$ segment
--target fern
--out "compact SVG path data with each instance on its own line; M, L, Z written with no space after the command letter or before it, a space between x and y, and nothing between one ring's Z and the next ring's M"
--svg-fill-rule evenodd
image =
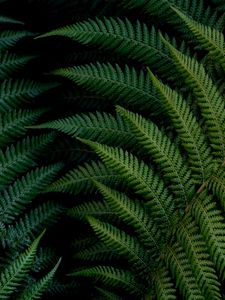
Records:
M27 31L20 31L6 30L8 31L4 31L0 32L0 46L1 50L7 50L13 47L17 42L26 37L32 36L33 34Z

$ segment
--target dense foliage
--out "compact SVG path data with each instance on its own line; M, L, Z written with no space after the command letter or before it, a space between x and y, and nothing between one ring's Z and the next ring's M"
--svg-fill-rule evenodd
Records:
M225 275L225 111L224 103L225 41L224 37L225 7L223 0L98 0L94 1L44 0L26 0L22 1L0 0L0 229L1 266L0 277L0 298L20 300L41 299L121 299L170 300L174 299L201 300L207 299L214 300L225 299L224 281Z

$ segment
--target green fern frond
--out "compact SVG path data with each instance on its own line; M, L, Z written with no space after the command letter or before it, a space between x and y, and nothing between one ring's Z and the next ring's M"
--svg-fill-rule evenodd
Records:
M35 126L32 128L42 128L55 129L65 133L73 137L77 137L86 138L97 141L103 143L107 141L111 144L123 145L127 146L128 144L132 145L133 137L126 123L118 115L114 117L113 115L105 113L96 112L95 114L91 113L77 115L63 119L51 121L47 123Z
M124 298L122 298L119 296L113 293L98 287L96 287L96 289L99 293L100 292L101 295L105 297L105 299L110 300L124 300Z
M88 145L96 151L96 152L101 158L105 164L115 172L122 176L126 183L139 194L142 195L147 202L146 205L148 205L150 209L150 214L159 225L164 229L171 224L171 218L175 208L172 198L160 177L147 165L143 161L139 161L136 157L129 153L124 151L120 148L115 148L104 145L86 140L82 139L78 139L80 140Z
M214 29L213 27L204 25L193 20L186 15L184 14L180 11L174 8L173 9L176 13L184 22L189 29L193 34L197 40L200 45L201 46L208 51L215 61L219 63L223 68L224 71L225 69L225 43L223 33L218 30Z
M150 275L150 265L151 261L145 250L138 241L137 239L121 230L120 230L113 226L107 223L98 220L88 215L87 219L95 233L104 243L108 248L112 249L118 253L118 255L123 257L131 264L131 268L138 270L140 277L144 271L145 276Z
M24 22L11 18L10 17L1 15L0 18L0 24L13 24L20 25L24 25Z
M107 266L97 266L95 267L89 268L74 272L74 273L69 274L70 276L81 277L89 277L93 278L99 282L99 281L112 288L114 287L118 287L122 288L132 294L136 294L138 295L142 294L142 293L140 285L136 282L135 278L131 272L113 267Z
M207 185L208 189L210 189L213 193L213 194L217 196L224 211L225 211L225 172L224 165L221 165L223 166L219 168L214 171L209 178Z
M212 159L211 152L206 140L203 132L195 116L185 100L182 95L171 89L166 85L160 82L152 73L148 68L150 76L154 86L157 91L166 111L167 112L174 127L177 132L178 136L181 141L183 147L186 151L189 157L189 161L190 167L192 171L192 175L196 183L200 184L204 182L206 178L207 170L211 164Z
M118 18L108 18L100 19L96 18L96 20L90 20L81 22L54 30L39 37L47 37L57 35L67 37L83 44L88 44L100 46L102 48L112 50L119 54L128 58L137 60L139 62L150 65L157 69L161 74L171 72L170 68L172 64L172 61L159 37L158 33L154 27L150 29L145 24L138 21L131 23L128 19L122 20Z
M212 197L207 195L205 191L195 197L193 205L191 208L191 213L194 217L198 225L206 243L209 249L211 259L214 263L219 274L224 280L225 277L225 239L224 235L225 229L225 225L223 215L221 211L217 207L216 202L214 202Z
M32 244L26 252L21 254L21 255L2 271L0 275L0 298L3 299L9 299L9 298L14 292L21 283L26 277L33 263L37 249L38 244L43 234L43 232Z
M191 263L191 267L197 283L201 290L203 295L205 295L206 299L213 299L217 300L221 299L219 279L214 268L214 266L210 258L206 244L203 238L199 233L195 221L190 217L185 217L179 224L176 234L178 240L182 246L185 251L190 263Z
M68 210L68 215L74 218L85 220L86 216L86 215L97 216L98 218L102 218L111 219L114 215L113 211L110 208L107 204L102 201L95 200L85 202L72 208Z
M31 202L37 194L43 191L51 182L57 173L62 167L61 163L56 164L46 167L38 168L28 173L20 179L19 179L12 185L7 189L3 191L0 195L1 200L0 209L1 220L6 223L10 223L25 209L27 204Z
M1 50L8 50L14 46L17 42L26 37L27 37L34 35L30 32L26 31L5 30L1 32L0 33L0 46ZM1 18L0 21L1 23Z
M92 161L88 163L85 163L77 168L68 172L67 174L63 176L58 180L50 185L46 190L48 192L57 192L57 191L74 194L75 196L81 192L87 193L91 193L95 190L92 180L93 179L106 183L110 185L116 186L121 183L121 177L114 172L108 168L100 161Z
M47 269L57 262L58 258L56 251L53 248L44 246L45 247L39 247L37 252L36 255L35 260L31 269L31 271L37 274L39 272Z
M53 141L55 137L55 134L46 134L38 136L28 137L6 148L4 152L0 149L0 172L1 176L0 185L0 192L9 184L16 179L17 176L28 170L28 169L37 165L37 158L41 156L47 145Z
M21 108L26 104L32 103L34 98L38 96L44 92L49 90L59 85L53 82L54 83L43 83L29 79L9 79L3 81L0 85L0 113L6 112L13 109L17 109Z
M40 299L52 280L60 264L61 260L61 257L54 267L48 274L32 285L27 289L20 295L17 298L17 300L33 300Z
M160 110L160 103L153 88L152 88L147 74L146 76L143 71L138 72L133 68L126 66L123 70L119 65L103 64L98 63L94 64L56 70L52 72L55 75L64 77L87 89L95 92L99 95L110 97L113 95L113 102L125 103L128 105L136 106L136 104L143 109L148 109L152 111Z
M164 265L160 265L156 271L154 277L154 283L156 291L157 299L158 300L177 300L175 287L174 285L168 271Z
M175 243L171 246L166 246L165 259L168 268L170 268L174 280L176 280L176 284L178 287L184 299L191 300L205 300L205 298L202 293L195 280L195 278L192 272L191 265L188 260L185 253L178 243Z
M34 58L34 56L28 56L20 55L10 52L0 51L0 79L3 80L8 79L12 76L14 75L27 64L30 60Z
M121 107L117 106L117 111L128 123L134 135L138 142L144 149L145 153L150 154L153 159L161 168L163 174L166 179L171 183L170 187L176 197L177 204L179 208L184 208L187 202L189 202L193 195L194 191L194 185L192 180L190 171L183 158L182 155L176 146L154 123L150 121L145 119L139 115L126 110Z
M185 82L191 89L195 97L195 100L201 111L201 113L207 127L207 131L210 143L214 151L215 156L223 160L225 156L225 135L224 131L225 117L224 101L212 79L208 76L203 66L194 59L188 56L183 55L182 53L178 51L170 44L166 40L162 38L164 42L167 46L170 52L175 64L178 71L183 78Z
M15 110L2 114L0 114L0 147L2 147L9 143L14 142L15 138L21 137L22 136L26 133L28 129L25 126L34 124L38 119L41 116L46 112L46 109L40 109L36 110L34 109L32 110Z
M125 224L132 226L137 235L137 237L141 242L148 250L149 253L151 253L151 257L154 257L158 255L160 251L160 247L163 241L163 239L157 227L150 218L147 209L139 201L135 201L130 199L124 194L110 188L100 183L95 181L94 183L98 189L103 195L105 199L111 208Z
M8 247L11 249L16 248L23 247L29 243L34 237L34 235L40 232L48 226L49 227L58 221L65 211L65 207L61 204L56 202L50 201L40 205L36 208L32 210L24 216L20 218L17 222L7 226L6 229L7 231L4 239L1 241L3 245Z

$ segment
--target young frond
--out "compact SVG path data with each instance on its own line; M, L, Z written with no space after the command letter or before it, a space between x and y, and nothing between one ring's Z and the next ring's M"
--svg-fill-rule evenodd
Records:
M136 233L137 237L141 242L148 250L149 253L151 253L151 257L155 257L159 254L163 239L158 228L152 221L149 216L148 211L143 204L138 201L130 199L124 194L110 188L100 183L95 181L95 185L102 194L108 204L111 208L118 216L126 224L130 225Z
M44 153L42 152L46 150L46 146L54 140L55 134L49 133L51 134L45 134L38 136L27 137L24 139L6 148L4 152L0 149L0 172L1 176L0 185L0 191L2 191L7 185L11 183L16 179L18 175L28 170L28 169L37 165L37 159Z
M0 114L0 146L1 148L7 144L13 142L14 142L15 138L17 138L22 136L26 133L28 129L27 130L26 126L34 124L38 119L38 118L46 112L46 109L40 109L36 110L34 109L32 110L15 110L2 114Z
M137 270L140 275L145 272L145 276L149 276L151 271L150 268L151 261L150 257L142 246L137 239L123 231L115 227L108 223L102 222L90 216L87 216L87 219L95 233L104 244L111 249L112 249L118 253L118 255L123 257L131 264L131 268Z
M170 52L175 64L178 71L187 85L191 88L195 97L195 101L200 109L203 119L207 127L207 131L210 144L214 151L216 157L223 160L225 156L225 130L224 132L225 117L224 100L217 87L213 82L206 72L202 64L201 64L195 59L188 56L184 55L176 49L164 39L162 38L164 42L167 46Z
M165 47L159 37L157 30L153 26L150 30L146 24L137 21L133 23L128 20L129 19L122 20L118 18L108 18L100 19L96 18L95 20L90 20L81 22L54 30L39 37L44 37L55 36L55 35L67 37L75 41L85 44L97 45L104 49L112 50L127 58L136 60L141 63L147 64L153 67L163 75L163 72L167 74L171 72L172 61Z
M174 143L152 122L144 118L140 115L129 111L117 106L117 111L128 123L134 136L142 147L145 152L150 155L155 162L159 165L166 180L172 184L168 185L175 195L178 208L184 208L189 201L192 197L194 192L194 186L193 182L191 178L191 173L187 166L183 157L181 153Z
M199 234L198 229L195 222L190 216L183 219L179 224L176 234L177 238L179 242L182 246L185 251L189 261L191 263L191 267L197 283L201 290L207 299L217 300L221 299L220 294L220 286L219 279L214 268L214 265L211 260L209 255L207 246L201 234Z
M127 291L131 294L135 294L139 295L143 292L141 289L142 287L137 283L135 278L133 274L129 271L108 266L98 266L90 268L89 268L74 272L68 275L71 275L69 276L82 277L90 277L95 279L95 281L100 282L108 286L113 287L118 287L122 288L126 291Z
M86 140L80 138L80 140L88 145L93 148L107 166L120 175L124 180L128 186L134 190L138 194L142 195L146 201L149 207L150 215L153 219L157 223L164 229L171 224L171 218L175 210L175 206L172 198L164 183L160 178L158 174L154 172L152 168L147 165L142 161L139 161L138 158L120 148L115 148L104 145Z
M124 103L129 106L141 108L142 110L146 109L154 111L160 110L160 103L153 88L152 87L148 76L142 71L138 72L133 68L131 68L126 65L123 69L118 65L98 63L82 66L77 66L69 68L56 70L52 72L55 75L64 77L76 83L77 85L82 86L89 90L93 91L99 95L106 96L110 98L114 102Z
M43 234L43 232L32 244L25 253L23 253L15 260L10 264L5 269L1 271L0 278L0 298L3 299L9 299L9 298L26 277L33 263L37 249L38 244Z
M48 287L54 276L60 264L61 260L61 258L60 258L57 263L51 271L46 275L38 281L33 284L28 288L20 295L17 298L17 300L33 300L40 299Z
M129 128L122 118L117 115L115 118L112 114L96 112L95 114L91 113L77 115L62 119L58 120L50 121L50 122L35 126L32 128L45 128L58 130L71 136L74 138L77 137L86 138L103 143L107 142L113 145L121 145L126 146L130 144L134 144L133 137L132 133L130 132Z
M176 284L178 287L184 299L189 300L205 300L205 298L202 293L195 280L195 278L191 268L191 265L188 260L185 253L178 243L175 243L171 246L167 245L164 256L167 266L171 271L173 278L176 282Z
M191 213L194 217L197 223L200 228L201 233L208 247L211 259L214 263L219 274L224 280L225 277L225 238L224 234L225 230L225 225L223 216L221 211L217 207L216 202L214 202L212 197L207 195L205 191L195 197L193 205L191 208Z
M20 179L19 179L12 185L8 188L3 191L0 195L1 199L0 210L1 220L6 223L11 223L26 207L26 205L32 201L38 193L42 192L51 182L57 173L62 167L61 163L56 164L46 167L38 168L28 173Z
M33 99L41 94L46 91L57 86L59 84L52 82L54 83L43 83L29 79L9 79L3 81L0 85L0 113L4 113L13 109L17 109L21 108L27 104L32 103Z
M33 59L33 56L29 56L19 55L11 52L1 51L0 52L0 79L3 80L8 79L12 76L14 75L20 70L32 59Z
M62 215L65 211L65 207L61 204L56 202L50 201L40 205L36 208L32 210L24 216L20 218L17 222L7 226L6 229L5 239L2 239L2 244L10 248L10 249L14 248L23 247L29 243L34 237L37 233L41 232L44 228L49 227L58 221Z
M200 45L201 46L208 51L213 58L217 62L222 66L223 70L225 70L225 44L224 37L223 33L210 26L207 26L197 22L187 16L180 11L174 8L173 9L177 14L184 22L189 29L193 34Z
M63 176L58 180L47 187L46 192L59 192L70 193L76 195L82 192L87 193L91 193L95 190L94 185L92 179L94 179L110 185L116 186L121 184L121 177L114 172L108 168L100 161L92 161L88 163L85 163L77 168L68 172L68 173Z
M207 170L211 164L212 160L211 152L204 134L195 116L188 105L186 100L182 96L174 90L170 89L169 86L165 85L161 82L154 76L150 70L149 71L150 77L162 103L176 131L183 147L186 151L189 158L188 162L192 171L192 175L196 183L200 184L204 182L206 178Z

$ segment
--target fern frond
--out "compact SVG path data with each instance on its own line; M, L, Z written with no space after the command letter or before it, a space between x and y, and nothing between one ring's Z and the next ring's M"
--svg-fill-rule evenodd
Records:
M148 250L152 258L158 255L160 251L160 247L163 241L163 239L157 227L150 218L147 210L140 202L129 199L126 195L110 188L100 183L95 181L95 185L102 194L107 202L111 208L125 224L132 226L137 235L137 237L141 242Z
M201 292L201 291L196 282L195 283L195 278L192 272L190 263L189 262L187 258L185 253L178 243L175 243L171 246L168 245L166 248L165 259L168 268L170 268L174 280L176 280L176 284L178 287L184 299L191 300L204 300L205 298Z
M157 299L158 300L175 300L177 299L176 295L176 291L173 283L168 271L164 265L159 265L159 266L156 271L154 277L154 283L156 291Z
M225 277L225 239L224 234L225 228L224 219L221 211L217 207L216 203L213 201L212 197L207 195L205 191L195 197L193 205L191 208L191 213L194 217L197 223L200 228L202 234L208 246L211 259L214 263L219 274L224 280Z
M55 134L47 134L43 135L30 137L27 137L14 145L7 147L5 151L0 150L0 172L1 176L0 183L0 191L2 191L6 186L14 181L18 175L28 170L28 169L37 165L37 158L41 156L47 145L53 141L55 137Z
M30 104L34 98L38 96L44 92L49 90L59 85L53 82L54 83L43 83L29 79L9 79L3 81L0 85L0 113L3 113L13 109L17 109L21 108L26 104Z
M225 116L224 101L212 79L208 76L203 66L194 59L188 56L183 55L182 53L178 51L164 39L162 38L164 42L167 46L174 60L174 62L178 71L183 78L185 82L192 90L195 97L195 100L201 111L201 113L207 127L208 136L215 155L218 158L223 159L225 155L225 131L224 133Z
M28 130L25 126L31 125L35 123L41 115L43 115L46 111L46 109L40 109L36 110L35 109L31 110L15 110L2 114L0 114L0 147L4 147L7 143L14 142L14 139L24 135L27 131Z
M121 107L117 106L117 111L128 123L134 135L138 142L144 149L145 153L150 154L153 159L161 168L163 174L166 179L171 183L170 187L176 197L177 205L180 208L184 208L187 202L189 202L193 195L194 191L194 185L192 180L190 171L183 158L182 155L174 143L164 134L160 130L154 123L150 121L145 119L139 115L126 110Z
M131 105L135 107L138 103L138 108L147 109L154 111L160 110L160 104L159 99L155 96L156 94L149 81L148 75L145 75L143 71L138 72L133 68L126 66L124 70L117 64L114 66L109 63L105 64L96 63L95 65L93 64L63 69L56 70L52 72L55 75L64 77L87 89L95 92L99 95L110 97L113 95L113 102L125 103L127 105Z
M96 289L99 293L100 292L101 295L105 297L105 299L110 300L124 300L124 299L120 297L120 296L108 291L98 287L96 287Z
M6 223L11 223L25 208L27 204L31 202L36 195L44 190L47 185L49 185L59 170L61 169L62 165L60 163L46 167L38 168L28 173L20 179L19 179L12 185L7 189L3 191L0 195L1 200L0 209L1 220Z
M181 18L189 29L194 35L200 45L201 46L208 51L215 61L219 63L223 68L224 71L225 69L225 43L223 33L210 26L207 26L197 22L193 20L186 15L182 13L182 12L175 8L173 8L173 9L177 15Z
M61 261L61 258L60 258L57 263L54 267L48 274L32 285L27 289L20 295L17 298L17 300L34 300L39 299L43 296L42 295L46 290L53 278L58 268Z
M0 277L0 298L3 299L9 299L10 296L17 288L26 277L33 263L37 249L38 244L43 234L43 232L32 244L26 252L22 254L7 267L1 272Z
M100 19L96 18L95 20L90 20L81 22L54 30L39 37L47 37L57 35L67 37L75 41L85 44L97 45L104 49L112 50L127 58L136 60L139 62L150 65L157 69L161 74L170 72L172 61L159 37L157 30L153 26L150 30L146 24L137 21L133 23L126 19L124 21L118 18L108 18Z
M88 277L95 278L99 283L99 281L111 287L118 287L122 288L132 294L136 294L138 295L142 294L142 292L140 286L136 281L135 278L131 272L113 267L107 266L96 266L98 267L94 267L74 272L74 273L69 274L70 276L81 277Z
M55 129L67 134L75 138L76 137L86 138L97 141L102 143L107 142L113 145L125 145L132 144L133 136L128 127L126 123L118 115L114 117L113 115L105 113L96 112L95 114L91 113L77 115L63 119L51 121L47 123L35 126L32 128L42 128Z
M1 32L0 33L0 49L3 50L8 50L14 46L20 40L26 37L27 37L34 35L30 32L26 31L5 30ZM1 23L1 18L0 21Z
M209 178L207 185L208 189L212 190L213 194L217 196L224 211L225 209L225 174L224 165L221 167L212 172Z
M159 95L159 97L163 104L165 109L168 114L173 125L178 134L178 136L181 141L183 147L186 151L189 157L189 161L190 167L192 171L192 175L196 183L200 184L204 182L206 178L207 170L212 163L212 158L210 149L205 138L205 136L195 116L188 105L185 99L183 99L182 95L177 93L176 91L169 88L169 86L163 84L154 76L150 70L148 70L153 84Z
M10 24L23 25L24 23L24 22L11 18L10 17L1 15L0 18L0 24Z
M31 269L32 272L37 273L51 267L51 266L57 262L58 258L58 257L54 248L48 247L44 246L46 247L39 247L37 252L36 255L35 260Z
M190 263L191 263L191 267L197 283L201 290L207 299L213 299L217 300L221 299L219 279L217 275L212 262L209 255L207 246L203 238L199 233L195 222L192 217L185 217L179 224L176 234L178 240L182 246L185 251Z
M110 219L112 215L113 217L114 215L114 213L107 204L102 201L92 200L94 201L91 201L85 202L72 208L68 210L68 215L74 218L85 220L86 216L87 215L96 216L99 218L103 218Z
M110 185L117 186L121 181L121 177L114 172L108 168L100 161L92 161L89 163L85 163L77 168L68 172L67 174L63 176L58 180L50 185L46 190L48 192L57 192L57 191L74 194L75 196L81 192L87 193L91 193L95 190L92 180L93 179L106 183Z
M86 140L80 138L80 140L88 145L96 151L106 165L110 167L113 171L118 173L133 190L137 193L141 195L148 201L146 205L148 205L150 209L150 214L154 219L160 226L165 229L171 222L171 217L174 211L174 203L171 196L168 191L163 182L157 174L147 165L143 161L139 161L136 157L129 153L124 151L120 148L115 148L104 145Z
M40 205L36 208L32 210L24 216L20 218L17 222L7 226L6 229L7 230L6 235L4 239L2 239L2 243L5 247L7 245L10 249L15 248L23 247L29 243L34 238L35 234L39 233L47 226L49 227L59 220L59 219L65 211L65 207L61 204L56 202L49 201Z
M20 55L10 52L6 52L0 51L0 80L1 78L3 80L8 79L25 66L30 60L34 58L34 56L30 56Z
M107 223L98 220L88 215L87 219L95 233L104 243L107 246L115 251L121 256L125 258L130 263L132 268L138 270L140 275L144 272L150 276L150 256L148 256L145 250L138 241L137 239L121 230L120 230L113 226Z

